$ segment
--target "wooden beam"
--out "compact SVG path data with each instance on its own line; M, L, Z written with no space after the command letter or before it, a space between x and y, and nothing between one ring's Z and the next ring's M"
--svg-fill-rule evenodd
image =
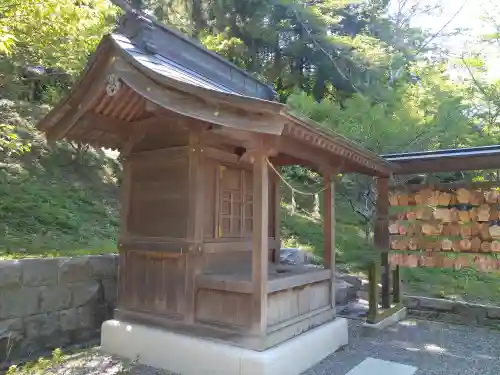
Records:
M330 155L322 150L311 146L306 143L288 137L282 136L278 142L278 149L281 154L288 155L299 160L303 161L304 164L315 165L317 170L331 169L339 166L339 158L334 158Z
M236 164L240 161L238 155L222 150L213 147L209 147L205 146L202 148L202 152L205 156L206 157L215 159L234 164Z
M254 154L253 177L253 208L252 259L252 315L251 330L256 334L264 334L267 329L267 304L268 270L268 211L269 177L267 159L267 155L263 152Z
M329 171L323 174L324 188L325 188L324 193L324 241L325 245L324 252L324 264L325 268L331 269L331 304L332 308L335 308L335 236L335 183L332 175Z
M301 274L297 274L286 277L274 279L269 281L268 289L268 293L272 293L284 290L290 290L296 287L309 285L315 283L331 279L332 270L323 270L321 269Z
M389 225L389 178L377 178L376 181L377 192L376 213L376 224L374 234L374 240L375 246L382 250L381 257L381 263L383 268L382 279L382 308L390 308L390 275L389 252L384 250L389 250L389 233L388 229Z
M55 125L47 131L47 139L52 140L58 140L64 138L64 137L90 108L101 98L101 89L104 88L107 77L109 72L109 68L106 68L97 75L92 83L77 106L70 109L62 119L58 121Z
M176 146L178 147L173 147L158 149L143 151L135 152L130 155L130 160L135 163L139 163L141 162L148 163L154 161L161 164L162 159L166 162L172 161L172 160L185 158L189 156L191 150L190 146Z

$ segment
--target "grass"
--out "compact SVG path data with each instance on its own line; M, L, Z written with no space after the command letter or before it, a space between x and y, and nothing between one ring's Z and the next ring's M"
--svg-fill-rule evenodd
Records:
M47 144L42 135L33 126L43 113L38 106L27 103L15 103L2 100L0 104L0 122L14 124L23 140L31 144L31 151L22 155L4 155L0 160L0 258L16 258L30 256L44 256L77 255L85 253L103 253L115 250L115 241L119 227L118 210L117 187L120 170L118 163L101 151L80 152L67 143Z
M62 353L61 349L55 349L50 357L42 357L36 360L23 364L10 366L5 375L57 375L62 374L81 375L104 374L127 375L132 374L132 368L136 363L136 361L121 360L104 355L99 352L98 348L77 349Z

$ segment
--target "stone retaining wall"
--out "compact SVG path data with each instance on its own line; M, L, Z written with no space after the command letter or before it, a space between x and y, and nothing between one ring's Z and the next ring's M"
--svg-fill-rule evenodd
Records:
M413 317L461 324L487 326L500 328L500 307L488 305L483 305L451 300L414 296L403 296L403 304L408 308L408 315Z
M0 261L0 364L13 359L30 356L42 351L87 341L99 337L101 323L112 316L116 298L117 257L112 255L65 258L28 259Z

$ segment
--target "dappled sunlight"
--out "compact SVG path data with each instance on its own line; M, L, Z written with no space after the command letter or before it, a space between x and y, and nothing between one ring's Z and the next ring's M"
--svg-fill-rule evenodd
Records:
M493 354L496 351L488 352L481 352L480 345L475 351L463 351L463 345L458 338L462 336L465 342L468 340L466 331L461 326L451 326L443 323L424 321L418 321L409 319L399 322L395 325L384 330L375 336L366 337L369 343L375 347L398 353L405 352L420 356L424 355L433 356L438 356L470 362L481 361L500 361L500 356ZM483 345L490 340L495 340L495 334L491 333L489 338L485 340ZM482 346L486 350L494 349L486 346ZM418 357L423 360L426 357Z
M442 354L447 352L447 350L441 347L434 344L425 344L424 347L425 350L432 353L437 353Z

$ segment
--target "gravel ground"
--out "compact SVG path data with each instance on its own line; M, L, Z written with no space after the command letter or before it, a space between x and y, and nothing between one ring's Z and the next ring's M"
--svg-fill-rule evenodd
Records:
M329 357L313 368L307 371L302 375L344 375L368 357L397 362L418 367L417 375L500 375L500 332L479 328L416 320L406 320L381 332L368 332L362 329L359 321L350 320L350 342L347 347ZM75 355L54 371L58 375L174 375L164 371L145 366L123 362L116 358L101 355L96 348Z
M368 357L397 362L418 367L417 375L500 375L500 332L474 327L454 325L443 323L413 320L406 320L381 332L369 334L361 329L359 321L352 320L350 330L350 344L342 350L329 357L313 368L307 371L302 375L344 375Z

